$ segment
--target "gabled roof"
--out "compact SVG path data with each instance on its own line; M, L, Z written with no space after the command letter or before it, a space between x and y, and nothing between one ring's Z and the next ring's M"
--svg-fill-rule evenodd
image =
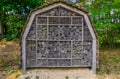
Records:
M93 27L92 23L90 19L90 15L89 17L88 12L74 5L64 1L59 0L61 1L56 1L51 3L45 4L42 6L38 7L30 12L30 13L29 17L28 17L24 28L21 36L22 37L24 33L28 23L32 14L37 11L45 8L53 5L56 4L56 5L59 4L65 5L73 9L79 10L80 11L87 15L91 25L97 39L97 34L94 28Z

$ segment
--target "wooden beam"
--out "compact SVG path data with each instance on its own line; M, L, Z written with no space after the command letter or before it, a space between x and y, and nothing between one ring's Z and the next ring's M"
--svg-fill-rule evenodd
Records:
M25 39L22 39L22 73L25 74L26 72L26 52L25 47L26 49L26 43Z
M92 64L92 69L94 74L96 74L96 41L97 40L93 39L93 44L92 45L93 51L92 55L93 53Z

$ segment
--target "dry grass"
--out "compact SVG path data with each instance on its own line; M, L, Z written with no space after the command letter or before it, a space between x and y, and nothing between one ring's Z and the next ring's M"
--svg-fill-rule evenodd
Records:
M99 67L100 73L102 72L103 73L108 73L106 74L113 73L120 73L120 48L115 49L103 50L100 52L100 69Z
M100 61L99 60L100 63L99 64L100 66L98 70L98 79L120 79L120 48L115 48L117 49L108 49L104 50L106 49L100 51L99 57Z
M20 52L19 41L7 41L3 40L1 41L0 42L0 73L3 73L1 74L0 75L0 79L1 79L1 77L4 79L5 76L10 74L19 68L20 62Z

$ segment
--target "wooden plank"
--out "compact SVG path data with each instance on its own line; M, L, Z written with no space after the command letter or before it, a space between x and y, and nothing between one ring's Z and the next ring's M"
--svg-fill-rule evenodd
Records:
M93 43L92 46L93 50L93 54L92 65L92 69L94 74L96 74L96 41L97 40L93 39Z
M83 47L84 35L84 30L83 21L83 17L82 19L82 53L83 51Z
M37 15L37 17L73 17L71 18L76 17L81 17L82 18L84 16L45 16Z
M22 39L22 73L25 74L26 72L26 43L25 39Z
M34 19L35 15L32 14L27 25L26 24L26 28L23 34L22 39L22 71L24 75L26 72L26 38L29 32L31 26Z
M35 51L36 55L36 66L37 64L37 45L38 43L37 44L38 36L38 30L37 32L38 24L37 26L38 22L38 17L36 15L36 53Z

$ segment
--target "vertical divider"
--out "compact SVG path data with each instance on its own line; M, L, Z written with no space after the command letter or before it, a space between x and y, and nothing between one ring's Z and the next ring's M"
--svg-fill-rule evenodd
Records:
M84 40L84 32L83 21L83 16L82 19L82 53L84 53L83 48L84 50L84 42L83 44Z
M71 40L71 66L72 66L72 54L73 52L72 51L73 51L73 47L72 46L73 45L73 41L71 40L71 37L70 37L70 40ZM71 17L71 26L70 26L72 30L72 17ZM70 35L70 36L72 36Z
M47 41L46 42L48 43L46 43L48 46L49 36L49 19L47 15ZM49 66L48 63L48 55L46 59L47 59L47 66Z
M71 67L72 65L72 60L73 58L72 57L73 49L72 45L73 47L73 41L71 39Z
M38 22L37 21L38 21L37 17L38 18L36 14L35 20L36 19L36 67L37 65L37 43L38 37L37 34L38 36L37 32Z
M49 18L47 16L47 40L49 40Z

